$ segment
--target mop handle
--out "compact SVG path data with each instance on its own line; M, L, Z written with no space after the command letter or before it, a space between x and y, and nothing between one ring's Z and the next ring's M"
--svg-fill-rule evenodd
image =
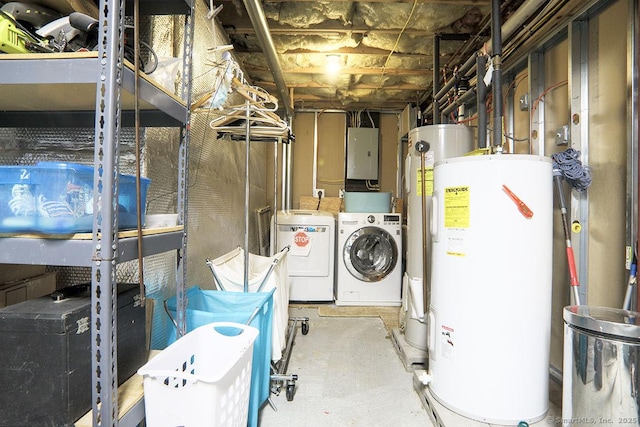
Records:
M554 175L554 180L556 184L560 207L561 216L563 225L563 229L565 238L567 262L569 271L571 288L573 291L575 301L575 305L580 305L579 288L579 283L576 271L575 259L571 241L570 231L568 223L568 218L562 185L562 177L558 174Z
M570 286L579 286L579 281L578 281L576 268L573 249L569 242L566 248L566 252L567 256L569 273L570 277Z

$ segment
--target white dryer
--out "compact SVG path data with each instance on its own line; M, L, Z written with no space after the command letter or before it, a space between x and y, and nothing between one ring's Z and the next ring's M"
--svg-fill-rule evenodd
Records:
M401 260L402 248L401 215L393 213L338 213L336 267L336 305L401 306L402 264Z
M335 217L331 212L308 210L278 211L272 226L277 227L275 232L271 232L272 241L271 248L273 253L280 251L286 246L290 248L287 259L290 289L289 290L289 301L333 301L334 292L335 228Z

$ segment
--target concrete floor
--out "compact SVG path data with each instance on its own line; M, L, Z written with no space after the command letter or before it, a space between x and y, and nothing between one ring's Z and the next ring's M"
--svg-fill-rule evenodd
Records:
M293 400L287 401L284 390L278 395L271 394L271 399L277 410L267 404L260 411L260 427L341 427L345 426L382 427L391 426L414 427L485 427L490 425L463 417L449 410L437 402L426 387L422 387L414 373L414 367L402 355L397 337L397 309L383 308L370 308L299 305L290 305L290 317L309 317L309 333L303 336L298 328L287 373L299 375ZM550 404L547 416L531 426L560 425L560 408L561 386L550 380Z
M287 373L297 374L296 391L292 401L287 401L284 392L271 398L277 408L276 412L267 404L260 411L260 427L306 427L383 426L428 427L433 425L412 384L413 374L406 371L390 340L390 335L380 317L319 317L317 307L290 307L290 317L309 317L309 331L307 335L297 332Z

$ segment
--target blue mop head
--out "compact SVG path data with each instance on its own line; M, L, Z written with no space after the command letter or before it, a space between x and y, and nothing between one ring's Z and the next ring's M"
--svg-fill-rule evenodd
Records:
M592 182L592 176L590 167L583 166L579 158L579 151L572 148L565 150L565 151L553 154L551 157L553 161L553 176L562 176L575 189L580 192L586 191Z

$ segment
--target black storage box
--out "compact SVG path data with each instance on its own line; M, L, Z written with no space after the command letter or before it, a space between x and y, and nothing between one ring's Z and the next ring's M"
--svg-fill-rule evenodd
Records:
M91 345L91 304L89 290L85 287L84 292L56 301L50 296L30 300L0 309L0 426L49 426L54 427L73 426L74 422L91 409L92 394ZM134 374L148 360L145 339L145 310L140 303L139 285L118 284L117 315L117 327L118 381L120 385Z

